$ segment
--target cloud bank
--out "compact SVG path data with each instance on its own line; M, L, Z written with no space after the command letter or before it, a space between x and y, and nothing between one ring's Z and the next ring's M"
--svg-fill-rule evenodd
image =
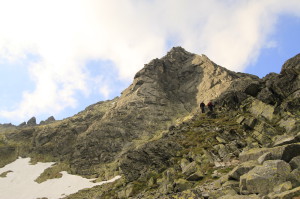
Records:
M181 45L189 51L207 55L217 63L232 70L241 71L250 63L255 61L262 47L272 47L277 41L268 41L268 35L275 31L276 22L279 16L286 14L300 17L300 2L296 0L231 0L180 0L176 1L170 0L161 1L157 0L126 0L122 1L114 0L65 0L61 1L55 0L24 0L0 0L0 60L12 62L23 60L29 61L28 70L36 88L32 91L24 91L22 99L14 110L0 110L0 116L20 121L35 115L46 113L56 114L70 107L76 107L79 103L75 93L82 93L88 97L93 91L90 86L94 82L101 97L108 98L112 88L107 81L102 81L105 77L105 72L98 76L98 81L91 77L87 63L91 60L110 60L119 73L115 78L131 80L135 73L153 58L163 56L172 45ZM39 58L30 60L32 55Z

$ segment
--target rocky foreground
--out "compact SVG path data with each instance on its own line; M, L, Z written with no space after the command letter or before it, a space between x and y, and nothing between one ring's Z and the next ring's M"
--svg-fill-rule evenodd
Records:
M15 160L18 156L30 157L35 161L58 161L55 169L49 171L44 180L55 177L60 171L65 170L71 173L104 180L120 174L123 178L111 184L82 191L64 198L201 198L263 198L290 199L300 197L300 58L300 54L287 61L279 74L272 73L261 79L253 75L233 72L215 64L204 55L197 55L186 51L180 47L175 47L163 58L153 60L137 73L132 84L117 98L92 105L76 115L61 121L49 120L37 126L33 120L18 127L11 125L0 125L0 167ZM206 103L212 99L216 106L213 112L200 113L199 105L202 100Z

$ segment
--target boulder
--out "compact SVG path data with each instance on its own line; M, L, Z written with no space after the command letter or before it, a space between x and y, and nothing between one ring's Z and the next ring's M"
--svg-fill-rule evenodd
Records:
M296 129L300 127L297 126L297 120L291 117L286 117L288 118L283 118L278 122L279 126L285 128L287 132L291 132L295 130L298 130Z
M300 170L300 156L296 156L298 157L294 157L289 163L291 167L293 170L299 168Z
M174 187L174 191L177 192L181 192L188 189L192 187L192 183L184 179L177 179L179 180L175 180Z
M122 191L118 192L118 197L121 198L127 198L132 196L134 192L134 186L131 184L127 185L125 188L124 187Z
M274 107L268 104L266 104L258 100L253 100L249 111L254 115L257 117L263 117L268 120L271 121L273 119Z
M255 126L256 125L258 120L256 118L252 117L248 118L246 118L242 123L245 129L248 129L253 130Z
M245 162L239 165L232 170L228 175L229 175L229 179L240 180L240 176L241 176L247 173L256 166L257 166L257 162L255 161L247 161L249 162Z
M159 191L164 194L173 192L174 186L173 187L174 183L174 180L176 172L172 167L171 169L169 169L163 172L162 177L162 179L158 180L157 181L158 184L160 184Z
M254 160L257 160L259 157L268 152L273 152L273 150L269 148L255 148L251 149L247 151L243 151L243 152L239 154L239 159L242 163L243 162Z
M237 195L237 193L234 189L229 187L224 187L226 188L222 188L217 190L212 190L208 192L209 196L208 198L216 199L226 195L228 196L232 196Z
M242 124L245 119L245 117L243 116L239 116L237 120L236 121L237 123Z
M296 143L300 141L300 134L296 136L287 135L283 135L278 137L277 138L273 145L274 147L279 146L285 145L288 144Z
M190 164L190 160L189 162L186 158L182 158L184 159L181 159L180 164L181 169L184 170L185 167Z
M198 181L204 178L204 174L200 171L198 171L192 174L186 178L188 181Z
M217 136L216 139L219 143L223 144L227 144L228 142L222 138Z
M230 181L226 181L222 186L223 187L238 188L239 188L239 182L234 180L228 180ZM240 191L238 189L235 191Z
M219 144L215 146L214 145L214 150L215 148L218 152L219 157L223 158L222 159L228 155L229 153L229 151L227 147L223 144Z
M274 187L273 191L276 193L279 193L287 191L292 189L292 183L290 181L286 181L288 182L285 182L275 187Z
M239 156L239 160L242 162L244 162L252 160L256 160L262 155L269 152L271 155L270 159L276 160L277 159L283 160L287 162L288 162L293 158L300 155L300 143L295 143L293 144L285 145L272 148L257 148L251 149L247 151L243 151Z
M287 181L291 172L291 169L289 164L281 160L269 160L264 162L262 166L257 166L252 169L252 170L240 177L240 188L242 193L245 190L249 192L249 193L258 194L262 194L266 195L271 192L273 192L274 187L275 187Z
M182 173L187 176L193 175L191 174L198 172L196 171L200 171L201 168L200 168L198 164L194 161L190 163L184 167L183 166Z
M300 187L296 187L298 188L295 188L291 190L286 191L278 194L276 194L270 197L270 199L294 199L294 197L299 197L300 195Z
M300 186L300 169L298 168L299 169L294 169L289 176L288 180L291 182L293 187L295 187Z
M265 153L258 158L257 160L258 164L263 164L263 162L265 162L267 160L272 160L272 154L269 152L267 152Z

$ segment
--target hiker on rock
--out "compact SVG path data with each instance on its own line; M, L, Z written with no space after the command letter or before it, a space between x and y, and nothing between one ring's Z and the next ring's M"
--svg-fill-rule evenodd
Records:
M213 111L213 106L214 106L212 102L210 101L207 105L210 111Z
M203 101L202 103L201 101L200 106L202 113L205 113L205 105Z

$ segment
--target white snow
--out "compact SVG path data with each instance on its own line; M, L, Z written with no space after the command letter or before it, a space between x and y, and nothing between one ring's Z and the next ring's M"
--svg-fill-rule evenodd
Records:
M117 176L110 180L96 183L91 182L95 179L87 179L80 176L72 175L64 171L62 172L63 176L57 179L50 179L40 184L34 181L44 170L50 167L54 164L53 162L47 163L38 163L34 165L29 164L31 158L20 158L15 161L11 163L0 169L0 174L4 172L13 171L8 173L6 177L2 178L0 176L0 199L33 199L45 197L49 199L58 199L70 194L75 193L84 188L89 188L106 183L112 182L122 177L121 176Z

